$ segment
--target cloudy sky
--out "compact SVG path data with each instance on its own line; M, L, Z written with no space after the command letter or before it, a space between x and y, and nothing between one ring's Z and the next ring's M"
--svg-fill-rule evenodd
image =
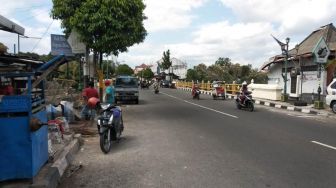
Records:
M120 54L117 60L133 67L143 63L153 63L161 58L163 51L170 49L172 56L187 62L190 67L202 63L209 65L215 62L218 57L230 57L234 63L251 64L258 69L268 58L281 52L280 48L270 35L272 34L282 41L287 37L291 37L290 48L300 42L314 30L324 25L335 22L336 14L336 3L332 0L214 0L145 0L146 8L145 13L148 18L145 22L145 26L148 32L148 36L142 44L131 47L128 53ZM21 39L20 51L47 54L50 50L50 34L62 34L59 21L50 19L49 13L52 6L51 0L0 0L0 14L25 27L26 31L25 36L39 37L43 39ZM5 43L13 53L13 45L17 43L17 35L0 31L0 41Z

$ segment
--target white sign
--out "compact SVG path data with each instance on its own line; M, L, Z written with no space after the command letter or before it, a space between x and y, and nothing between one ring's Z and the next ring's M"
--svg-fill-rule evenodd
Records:
M318 63L326 63L329 55L330 55L330 50L327 45L325 40L322 36L316 45L312 52L313 52L315 58L315 62Z
M69 40L67 40L70 45L72 49L72 52L75 54L84 54L86 51L86 45L82 42L80 41L78 33L76 31L72 30L72 31L68 39Z

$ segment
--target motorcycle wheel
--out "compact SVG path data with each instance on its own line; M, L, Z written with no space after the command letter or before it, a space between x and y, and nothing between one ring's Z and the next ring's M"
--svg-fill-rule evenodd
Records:
M197 100L200 100L200 96L198 94L197 96Z
M247 106L250 112L252 112L254 109L254 104L252 102L248 102Z
M110 130L110 128L107 132L106 130L101 136L100 134L100 147L103 153L104 152L106 154L110 151L111 145Z
M237 110L238 108L240 110L242 108L240 104L238 104L240 103L236 101Z

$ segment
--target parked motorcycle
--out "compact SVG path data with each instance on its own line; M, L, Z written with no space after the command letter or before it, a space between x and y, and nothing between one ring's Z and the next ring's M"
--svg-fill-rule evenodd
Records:
M248 92L244 94L240 93L238 93L236 99L236 105L238 109L246 108L247 109L252 112L254 109L254 102L252 98L251 92ZM242 96L243 95L245 96ZM243 99L244 98L246 99Z
M100 136L100 146L101 150L105 153L108 153L110 150L112 141L119 141L124 128L123 124L122 113L121 109L119 106L109 105L111 104L107 104L105 105L101 105L102 111L99 116L97 122L98 131Z

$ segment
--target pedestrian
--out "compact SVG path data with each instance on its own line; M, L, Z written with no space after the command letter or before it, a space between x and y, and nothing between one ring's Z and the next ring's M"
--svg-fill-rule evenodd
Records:
M85 118L87 119L91 114L91 116L94 115L92 110L90 110L90 106L88 104L89 99L91 98L95 98L99 99L98 91L94 88L94 82L90 81L88 85L88 87L83 90L82 95L84 102L84 106L81 112L81 118ZM88 112L91 111L91 113Z
M105 102L110 104L114 104L115 100L115 90L113 86L109 80L106 80L105 83L106 88L105 91Z

